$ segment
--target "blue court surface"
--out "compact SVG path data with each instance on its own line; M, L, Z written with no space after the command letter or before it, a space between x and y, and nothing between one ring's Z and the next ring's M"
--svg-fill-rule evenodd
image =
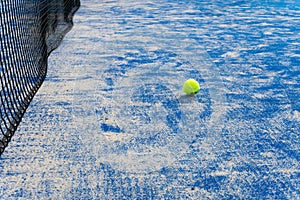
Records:
M202 199L300 199L300 136L300 2L296 0L254 0L250 1L234 0L203 0L199 1L157 0L142 0L110 1L84 0L74 19L74 27L67 35L60 46L50 55L47 78L28 109L14 137L1 157L0 174L0 195L1 199ZM189 78L195 78L201 85L199 93L194 96L186 96L182 91L182 84Z

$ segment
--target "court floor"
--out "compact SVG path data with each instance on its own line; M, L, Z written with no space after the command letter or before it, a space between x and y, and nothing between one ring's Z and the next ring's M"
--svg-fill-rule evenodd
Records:
M237 0L228 2L215 0L187 1L170 0L166 1L150 0L107 1L85 0L74 17L74 26L64 39L62 44L49 57L48 76L27 111L14 137L0 159L0 199L290 199L300 199L299 155L300 141L300 72L300 5L298 1L254 0L250 2ZM182 91L182 84L189 78L195 78L201 85L200 92L194 96L187 96Z

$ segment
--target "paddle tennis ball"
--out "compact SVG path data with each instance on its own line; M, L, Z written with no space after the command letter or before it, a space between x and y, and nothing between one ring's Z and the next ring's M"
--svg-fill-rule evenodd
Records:
M188 79L183 85L183 89L184 93L188 94L186 95L191 95L195 94L200 90L200 86L198 82L196 80L192 79Z

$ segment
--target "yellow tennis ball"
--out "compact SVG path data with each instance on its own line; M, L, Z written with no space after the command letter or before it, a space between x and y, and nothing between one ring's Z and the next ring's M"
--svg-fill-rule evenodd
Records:
M196 80L192 79L188 79L183 85L183 90L187 95L191 95L195 94L200 90L200 86L198 82Z

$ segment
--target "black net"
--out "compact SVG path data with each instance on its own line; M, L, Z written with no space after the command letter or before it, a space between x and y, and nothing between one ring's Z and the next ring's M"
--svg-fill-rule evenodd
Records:
M47 70L47 59L52 50L58 47L63 37L71 28L73 15L80 6L80 0L1 0L0 5L0 21L1 25L0 30L1 40L0 63L1 61L0 76L0 99L0 156L10 141L26 110L35 94L43 82L45 78Z

